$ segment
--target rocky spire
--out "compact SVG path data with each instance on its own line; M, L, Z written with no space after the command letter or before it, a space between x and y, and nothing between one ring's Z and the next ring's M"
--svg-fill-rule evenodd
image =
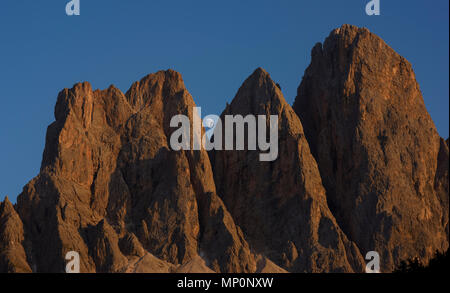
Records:
M244 82L232 102L222 114L222 122L225 115L277 115L279 119L279 158L272 162L261 162L257 151L217 151L211 152L215 178L218 191L236 222L243 230L252 248L268 257L278 265L292 272L345 272L362 271L362 258L356 246L348 240L337 224L328 207L325 193L315 159L311 154L300 120L285 100L281 91L273 81L265 70L259 68Z
M381 39L364 28L345 25L333 31L323 44L317 44L312 51L312 60L304 75L293 107L303 123L306 136L319 166L331 210L349 239L356 242L362 253L374 250L381 254L382 271L391 271L403 260L416 257L425 262L438 250L448 249L448 240L443 222L448 221L448 214L444 213L441 203L434 186L440 142L435 126L426 109L411 64L398 54Z
M217 195L207 152L182 151L174 152L168 146L171 130L169 123L172 116L182 114L192 118L194 103L184 84L180 74L170 70L149 75L133 85L126 95L112 86L106 90L92 90L89 83L76 84L72 89L65 89L59 94L55 112L55 122L49 126L41 173L25 187L18 199L18 211L25 223L31 252L30 257L36 265L38 271L47 272L64 271L64 255L69 251L78 251L81 257L81 268L82 272L105 271L122 271L129 249L120 252L119 240L131 233L138 237L134 241L135 246L141 245L145 251L166 262L175 265L186 264L201 254L208 266L216 271L227 272L256 272L256 262L240 230Z
M195 104L179 73L170 70L154 73L133 84L126 94L113 86L105 90L93 90L89 82L80 83L59 93L55 109L55 120L48 128L40 173L24 187L14 207L7 198L0 206L0 272L65 272L66 252L75 251L80 254L82 272L277 272L363 272L364 266L363 255L370 251L380 252L382 272L390 272L403 260L418 257L426 263L434 253L448 248L448 194L449 142L440 138L428 113L410 64L379 38L365 29L345 25L333 31L323 44L318 44L313 48L311 64L306 71L293 107L287 104L278 85L272 81L268 73L259 67L246 81L221 115L276 115L278 119L278 157L272 162L261 161L260 150L222 151L189 150L173 151L169 145L171 136L176 129L170 127L171 118L179 114L188 116L192 133Z
M25 251L23 247L24 235L23 224L15 210L14 207L7 197L0 205L0 272L19 273L30 273L31 269L26 257Z

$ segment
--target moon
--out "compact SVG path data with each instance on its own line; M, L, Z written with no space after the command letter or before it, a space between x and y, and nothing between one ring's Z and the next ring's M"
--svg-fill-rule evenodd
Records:
M204 126L207 128L213 128L215 123L213 119L209 118L205 118L203 122Z

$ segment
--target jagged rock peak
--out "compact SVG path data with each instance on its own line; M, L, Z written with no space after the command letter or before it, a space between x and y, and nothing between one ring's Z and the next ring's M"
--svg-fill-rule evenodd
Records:
M29 264L23 247L24 235L23 224L13 205L9 200L7 196L4 201L0 203L0 272L19 273L31 273L31 268Z
M153 270L161 264L165 263L163 270L188 263L202 254L208 267L218 272L256 272L256 260L239 228L235 223L217 194L207 152L173 151L168 146L170 134L175 130L168 125L174 115L183 114L191 118L195 104L192 97L186 89L180 74L170 70L148 75L132 85L126 95L113 86L105 90L92 90L89 83L81 83L60 92L55 109L55 122L50 125L47 132L46 143L40 174L27 185L18 199L18 211L25 224L28 255L39 272L60 272L64 270L64 255L69 251L79 251L82 272L115 272L133 270L144 271L147 263L149 270ZM141 262L135 258L140 256L145 257Z
M243 111L248 110L248 107L256 107L260 104L268 103L271 99L278 100L282 103L285 103L285 100L281 91L279 87L274 82L271 78L269 73L262 68L257 68L244 82L233 100L229 106L236 108L240 107L244 107Z
M325 193L316 163L311 153L299 119L290 106L286 102L280 89L271 79L269 74L262 69L257 69L243 84L233 100L224 111L222 115L277 115L279 119L279 157L273 162L260 162L256 152L246 149L242 151L212 151L210 154L214 169L214 176L218 192L236 222L242 229L250 245L255 251L268 257L277 265L290 272L345 272L362 271L362 259L357 247L348 240L337 224L327 205Z
M180 92L186 91L186 89L182 76L179 72L170 69L165 71L159 71L155 73L147 75L139 81L135 82L126 93L126 96L129 102L134 108L139 109L152 102L151 100L152 94L159 90L171 95ZM168 95L163 95L163 98L170 96Z
M10 201L8 196L6 196L3 202L0 202L0 215L4 215L13 213L14 212L15 212L13 204Z
M444 227L448 220L448 206L442 206L448 196L445 184L436 184L438 191L433 183L446 181L441 178L436 179L436 173L445 174L445 168L439 168L438 155L441 148L440 138L433 122L427 111L411 65L376 35L367 30L347 25L333 31L323 44L316 45L313 50L311 63L306 70L293 107L301 119L311 150L317 161L327 194L328 203L339 224L350 239L356 243L362 252L377 251L381 254L382 271L391 271L403 260L417 257L426 263L434 254L436 250L445 250L448 246L448 237Z

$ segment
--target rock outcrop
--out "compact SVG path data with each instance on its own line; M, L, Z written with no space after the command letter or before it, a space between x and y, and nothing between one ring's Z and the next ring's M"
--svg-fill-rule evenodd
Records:
M93 91L88 83L77 84L71 89L65 89L59 94L55 112L56 121L48 128L46 145L40 174L26 186L18 199L17 209L26 226L25 245L30 251L29 259L39 272L64 272L64 255L69 251L77 251L81 256L81 272L114 272L123 271L131 257L142 257L148 252L163 261L175 265L184 265L201 254L210 268L218 272L256 272L256 262L241 231L236 225L216 192L208 154L204 151L172 151L168 146L170 135L174 128L170 128L170 118L179 113L192 118L194 103L186 89L179 73L170 70L149 75L133 85L125 95L113 87L103 91Z
M306 71L293 107L286 103L279 85L273 82L266 71L258 69L246 80L222 115L276 115L278 119L278 157L270 162L260 160L261 149L224 151L191 150L175 151L170 145L172 134L180 129L170 126L172 117L180 114L189 117L189 133L202 135L205 130L194 126L197 116L193 99L187 90L180 74L172 70L154 73L133 84L125 94L113 86L105 90L93 90L89 82L79 83L59 93L55 109L55 120L48 128L40 173L26 185L14 205L7 199L0 204L0 272L64 272L66 268L66 253L76 251L80 256L80 272L175 273L212 273L360 272L364 271L364 255L370 251L380 252L382 272L390 272L403 260L417 258L426 263L435 252L448 249L449 225L449 142L440 138L428 113L410 64L380 39L365 29L345 25L332 32L325 42L314 47L311 64ZM214 141L224 135L216 131Z
M447 235L447 241L449 238L449 146L448 144L449 140L445 141L441 137L440 143L440 147L438 155L437 163L437 167L435 181L435 190L440 201L443 210L442 219L442 224L445 228Z
M252 248L259 253L267 256L279 266L291 272L361 272L363 260L356 246L348 240L337 224L328 207L325 192L316 162L311 153L300 120L285 100L279 88L271 79L268 73L262 69L257 69L244 83L231 103L224 111L220 118L225 122L225 115L240 115L244 117L248 115L277 115L279 131L279 157L272 162L260 162L259 150L227 151L211 151L215 179L218 192L238 225L242 228Z
M21 220L7 196L3 203L0 202L0 272L17 273L29 273L32 271L28 263L25 251L23 247L24 235L23 225Z
M350 240L355 242L363 254L368 251L378 251L381 256L381 271L390 272L403 260L417 257L425 263L433 256L436 250L442 251L448 248L448 237L444 227L448 221L448 205L443 207L441 203L448 199L448 189L438 173L443 173L448 164L444 149L434 124L425 107L411 64L397 53L378 37L366 29L345 25L333 31L323 44L317 44L312 51L312 60L303 77L293 108L300 117L312 152L317 161L327 194L329 205L339 224ZM438 167L438 156L442 158L442 167ZM447 189L445 196L443 191L436 192L435 185L441 190Z

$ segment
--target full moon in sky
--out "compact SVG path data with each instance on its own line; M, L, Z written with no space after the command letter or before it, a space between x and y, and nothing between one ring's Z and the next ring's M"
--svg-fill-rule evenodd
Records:
M213 128L214 126L214 120L210 118L205 118L203 122L205 127L208 128Z

